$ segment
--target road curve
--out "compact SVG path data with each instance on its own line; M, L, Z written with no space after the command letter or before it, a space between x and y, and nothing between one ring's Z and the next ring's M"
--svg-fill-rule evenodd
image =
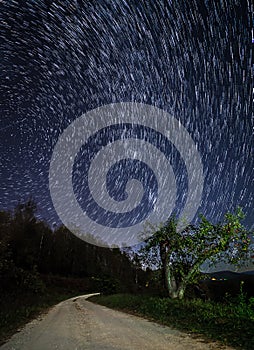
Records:
M0 347L1 350L79 350L87 349L90 350L107 350L112 349L123 350L127 349L136 350L168 350L205 349L216 350L221 349L230 350L230 347L222 347L217 343L207 343L199 339L194 339L189 335L135 316L130 315L91 303L85 299L90 295L86 295L70 299L60 303L51 309L47 314L43 315L29 323L18 333L15 334L7 343Z

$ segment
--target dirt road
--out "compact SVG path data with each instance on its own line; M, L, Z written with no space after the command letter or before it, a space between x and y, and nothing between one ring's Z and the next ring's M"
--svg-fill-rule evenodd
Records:
M96 305L86 300L87 296L80 296L60 303L50 310L48 314L41 316L25 326L23 330L13 336L9 342L0 347L1 350L79 350L83 349L94 350L107 350L112 349L123 350L127 349L150 350L160 350L165 349L170 350L223 349L228 350L233 348L225 347L221 347L215 343L208 343L204 342L200 339L193 339L188 335L157 324L135 316L112 310L102 306Z

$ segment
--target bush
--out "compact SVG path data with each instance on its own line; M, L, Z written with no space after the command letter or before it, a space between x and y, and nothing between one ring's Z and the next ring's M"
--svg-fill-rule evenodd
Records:
M90 299L103 305L123 310L148 317L161 322L172 327L173 326L185 331L202 334L209 339L219 340L235 346L241 347L246 350L254 350L254 298L247 299L241 294L237 297L238 301L234 299L227 300L227 303L221 303L213 301L207 301L205 302L200 299L184 300L137 295L122 294L106 296L95 296Z
M32 272L26 271L22 269L19 269L18 284L20 288L24 291L26 291L38 294L42 294L45 290L45 285L41 279L38 273L39 272L34 271Z
M107 276L104 276L100 277L92 277L92 280L94 284L94 289L99 292L106 295L118 293L120 290L120 283L117 279Z

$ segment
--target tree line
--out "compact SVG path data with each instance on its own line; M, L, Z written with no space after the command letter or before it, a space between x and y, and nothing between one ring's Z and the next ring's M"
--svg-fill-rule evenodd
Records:
M77 277L81 278L88 277L98 281L107 280L114 284L112 291L137 288L137 284L145 284L145 272L134 263L131 260L126 252L116 248L112 249L89 244L72 234L64 225L52 230L46 222L38 219L36 215L37 208L34 200L29 200L24 203L19 203L13 211L0 211L0 277L1 281L0 290L7 292L19 288L29 288L36 291L41 286L39 274L49 275L49 274L68 277Z
M53 229L45 222L37 218L36 214L37 208L35 202L31 199L24 203L19 203L13 211L0 211L0 289L1 293L13 291L18 288L39 291L42 286L41 275L47 275L93 279L100 290L110 293L121 291L138 291L149 286L173 298L183 298L189 285L194 284L204 277L201 273L201 267L204 262L214 265L219 261L236 265L242 265L253 256L250 237L251 233L246 230L242 223L244 215L240 207L233 213L226 213L221 223L213 224L203 216L197 225L189 224L180 232L177 228L180 221L175 217L170 217L168 221L159 227L148 224L146 234L147 238L139 251L128 249L108 248L90 244L80 239L63 226ZM141 267L142 265L152 268L145 271Z

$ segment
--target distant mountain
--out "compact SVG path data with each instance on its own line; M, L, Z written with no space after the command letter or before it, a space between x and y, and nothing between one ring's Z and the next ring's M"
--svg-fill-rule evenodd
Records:
M252 270L248 271L242 272L242 274L249 275L254 275L254 270Z
M223 271L218 271L210 273L206 273L203 275L209 278L204 278L200 283L201 287L205 291L206 297L210 298L214 300L221 300L227 294L232 296L236 296L239 294L241 286L243 287L243 292L247 294L248 297L254 297L254 270L245 271L239 272L235 272L227 270ZM242 280L244 283L243 285L241 284Z
M227 270L225 271L220 271L209 273L205 273L210 279L215 278L216 280L225 279L229 280L230 279L238 279L247 275L254 276L254 270L241 272L235 272Z

